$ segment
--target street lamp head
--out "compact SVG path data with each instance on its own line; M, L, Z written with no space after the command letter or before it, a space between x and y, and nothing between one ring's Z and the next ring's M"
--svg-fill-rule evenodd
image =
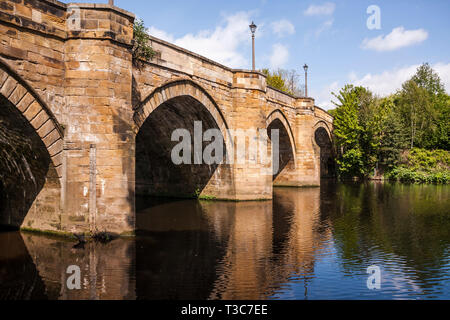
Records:
M306 63L303 67L305 72L307 72L309 67L308 66Z
M253 21L252 22L251 26L250 24L249 26L252 33L254 35L256 31L257 27Z

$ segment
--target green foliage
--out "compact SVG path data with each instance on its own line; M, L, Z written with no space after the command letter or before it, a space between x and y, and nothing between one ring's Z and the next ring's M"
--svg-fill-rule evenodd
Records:
M383 128L381 119L385 118L385 112L381 105L373 96L371 92L362 87L355 87L351 85L347 85L340 91L338 95L334 94L338 101L334 103L337 107L334 112L334 134L336 139L338 154L338 171L341 177L349 178L358 177L362 178L370 176L373 172L378 160L377 156L381 145L382 132Z
M134 35L133 58L133 62L138 65L142 61L149 61L155 56L155 52L150 45L150 37L146 28L145 29L144 21L140 19L136 19L134 26Z
M417 183L427 183L442 184L446 184L450 183L450 171L439 171L433 172L419 171L409 168L399 167L394 169L387 174L387 178L391 180L397 180L402 182Z
M373 174L379 175L385 172L389 178L405 181L439 183L448 183L449 169L449 134L450 98L446 93L439 76L434 72L428 64L423 64L412 78L403 84L402 89L394 95L384 98L379 98L375 96L366 88L347 85L340 90L339 94L333 94L337 99L336 108L330 112L334 117L334 140L338 154L337 164L340 177L345 178L370 178Z
M271 71L268 69L262 69L261 72L266 75L267 79L267 85L271 87L287 93L296 96L302 96L303 94L302 90L298 84L298 80L299 76L295 70L289 70L279 69L276 71Z
M378 154L378 165L384 170L388 171L394 168L400 160L401 153L408 147L408 138L403 128L401 119L396 115L395 106L392 96L381 100L380 104L383 111L383 117L380 119L382 127L381 132L381 139Z
M431 68L427 63L419 67L415 75L408 81L403 84L401 91L397 93L395 97L398 115L402 120L404 128L409 140L411 148L416 147L431 149L449 149L449 137L450 125L448 120L450 115L450 100L439 77Z
M443 150L430 150L415 148L406 152L405 156L398 166L389 171L386 176L388 179L414 183L425 183L446 184L450 183L450 152Z
M424 89L431 94L437 96L445 93L445 89L443 84L439 76L431 67L428 63L423 63L417 70L415 75L410 79L413 81L420 87Z
M345 151L337 161L339 168L339 172L342 177L350 178L355 177L360 177L364 175L363 159L363 154L359 148L350 149Z
M288 90L286 86L285 82L282 77L278 74L274 72L270 72L269 69L263 69L261 72L267 76L267 85L274 88L282 91L287 92Z
M450 169L450 152L443 150L429 150L414 148L408 153L407 158L405 164L409 167L415 170L434 171L432 170Z

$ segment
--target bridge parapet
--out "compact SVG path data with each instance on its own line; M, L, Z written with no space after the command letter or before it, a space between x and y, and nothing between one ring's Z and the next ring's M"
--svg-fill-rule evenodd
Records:
M101 38L108 39L126 44L130 44L133 37L133 28L134 14L128 12L117 7L106 4L78 3L67 4L54 0L37 0L33 1L19 0L4 0L0 16L0 20L13 25L18 26L61 39L80 38Z

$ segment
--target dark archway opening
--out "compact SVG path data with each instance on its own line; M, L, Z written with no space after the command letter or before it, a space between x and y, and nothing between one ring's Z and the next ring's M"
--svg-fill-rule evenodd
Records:
M284 172L288 171L295 172L295 168L294 153L289 136L285 126L279 119L275 119L267 128L268 134L269 139L272 140L272 130L278 130L279 134L279 154L277 155L275 152L272 152L272 163L276 163L278 161L278 171L275 165L273 169L273 181L276 181L279 177L282 178ZM278 157L278 159L274 157Z
M330 137L326 129L320 126L315 132L315 140L317 144L320 148L320 174L321 178L325 179L330 178L334 178L336 175L336 170L335 161L332 144Z
M195 164L194 160L195 144L194 134L195 122L201 122L201 137L208 129L220 129L208 109L202 103L190 96L180 96L167 101L155 109L148 117L142 126L136 138L136 207L138 211L149 206L152 197L185 198L198 198L208 184L218 168L218 164L206 164L203 160L201 164ZM184 129L189 132L191 139L190 143L192 152L190 156L191 164L175 164L171 157L173 148L181 142L172 140L172 133L178 129ZM200 141L202 152L212 141ZM225 142L222 146L224 158L226 154Z
M28 121L15 106L10 103L4 96L0 95L0 225L19 228L21 226L34 201L44 187L51 163L51 160L46 148L38 134Z

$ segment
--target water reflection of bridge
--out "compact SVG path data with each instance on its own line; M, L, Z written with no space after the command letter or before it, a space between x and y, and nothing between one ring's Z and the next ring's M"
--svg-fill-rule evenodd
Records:
M87 244L84 249L73 248L73 243L34 235L22 234L23 241L34 265L45 290L42 294L51 299L133 299L137 298L160 299L170 298L179 299L257 299L271 297L291 276L308 277L313 273L316 253L331 236L329 230L319 230L320 216L320 189L314 188L305 190L285 189L276 192L273 202L225 202L221 203L186 201L154 204L150 209L142 211L138 216L138 222L146 235L133 240L117 240L107 244ZM69 291L64 285L68 276L65 271L69 265L78 265L82 269L82 291ZM8 241L2 241L1 245L8 245Z

